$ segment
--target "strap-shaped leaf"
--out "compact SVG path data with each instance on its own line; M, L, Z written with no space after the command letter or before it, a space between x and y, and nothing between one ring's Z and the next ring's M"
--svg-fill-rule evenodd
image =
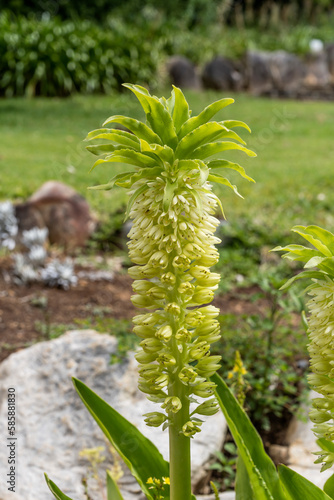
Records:
M216 139L220 139L226 137L233 138L239 140L244 143L240 137L236 134L217 122L209 122L198 127L194 130L182 138L177 147L175 153L177 158L182 159L194 156L192 154L195 149Z
M107 500L124 500L123 496L122 496L117 484L108 470L106 472L107 496Z
M172 119L166 108L164 106L156 97L149 95L147 91L142 87L136 85L124 84L124 86L130 89L135 94L142 106L146 114L149 123L152 129L161 139L163 144L166 144L174 149L177 144L177 138Z
M103 159L100 159L96 161L91 169L91 171L100 164L110 163L112 162L129 164L134 165L140 168L155 167L157 166L157 161L148 155L132 150L123 149L115 151L111 154Z
M178 134L178 138L181 139L186 135L201 125L206 123L218 112L225 107L234 102L234 99L230 98L224 98L213 103L206 107L199 115L189 118L182 126Z
M176 133L178 133L181 127L190 117L190 112L188 103L184 95L181 90L177 87L173 86L172 94L174 95L174 105L172 117Z
M218 174L212 175L214 174L209 174L208 179L209 181L218 183L224 185L225 185L233 190L239 197L243 198L241 194L238 192L237 187L237 186L231 184L231 182L227 179L223 177Z
M108 439L130 469L132 474L138 481L142 490L149 500L153 500L151 492L148 488L146 482L149 477L153 477L160 478L169 476L169 466L155 446L151 441L141 434L139 430L111 407L83 383L77 379L73 379L75 387L80 397L87 408Z
M139 150L139 139L134 135L128 132L120 130L112 129L98 129L93 131L88 134L85 140L103 139L107 139L121 145L129 147L134 149Z
M47 484L50 490L53 494L56 499L59 500L73 500L62 492L55 483L48 478L47 474L44 474Z
M236 477L235 488L236 498L239 500L254 500L254 494L245 465L241 457L238 455L236 466Z
M153 153L157 160L157 162L161 163L161 159L162 160L171 164L173 164L174 160L174 151L169 147L165 145L165 146L158 145L156 144L152 145L147 142L148 141L140 140L140 142L141 152L145 153Z
M92 145L86 146L86 149L92 153L97 156L108 154L115 151L115 149L119 149L119 145L117 148L112 144L102 144L100 145ZM126 146L125 149L127 149Z
M125 187L124 183L130 179L131 179L132 175L136 173L137 172L129 172L125 173L122 173L118 174L112 178L109 182L109 183L102 185L98 185L89 187L88 189L93 190L110 190L116 185L120 186L121 187Z
M147 125L140 121L132 118L119 115L115 115L108 118L103 124L103 126L112 123L117 123L127 128L140 139L146 140L147 142L152 143L162 144L160 137L151 130Z
M246 129L251 133L251 129L250 128L247 124L242 121L236 120L224 120L222 123L228 128L230 129L236 127L242 127Z
M317 250L305 247L302 245L293 244L282 247L280 246L274 248L272 251L284 251L289 252L282 255L282 258L285 258L289 260L295 261L308 262L311 258L316 257L323 257L323 254Z
M236 163L225 160L213 160L208 163L208 167L211 169L220 168L226 168L234 170L239 173L242 177L248 180L248 181L255 182L255 180L250 177L246 174L245 170L243 167Z
M203 160L218 153L228 150L236 149L245 152L248 156L255 157L256 155L254 152L239 144L233 142L227 141L223 141L217 142L207 144L198 148L194 150L192 154L192 158L201 159Z
M323 489L326 494L332 499L334 499L334 473L325 483Z
M327 494L311 482L296 472L289 468L284 465L279 465L278 468L280 478L288 495L288 500L333 500Z
M328 231L321 228L313 225L314 226L294 226L291 230L302 236L326 256L331 257L334 253L334 235Z
M263 499L286 500L275 466L269 457L265 452L262 441L259 435L243 409L239 404L223 380L216 374L210 378L216 385L216 395L221 408L238 449L239 454L244 462L254 494L254 499L257 500Z
M282 290L286 289L292 285L296 280L301 279L324 279L324 275L322 272L318 271L303 271L291 278L279 289Z

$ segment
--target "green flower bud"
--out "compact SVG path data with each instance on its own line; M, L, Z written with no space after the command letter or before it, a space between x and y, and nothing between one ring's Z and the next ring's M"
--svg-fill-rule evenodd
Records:
M179 316L181 311L180 306L174 302L172 303L167 304L165 308L164 309L167 313L171 314L174 316Z
M140 308L154 308L156 307L154 303L150 297L141 295L133 295L131 298L131 300L134 306Z
M203 313L199 310L193 310L186 315L185 319L185 323L188 328L196 327L201 324L201 323L205 317Z
M181 271L184 271L188 269L190 265L191 261L187 256L183 255L179 255L175 257L173 261L173 266Z
M167 342L171 339L173 331L170 325L166 325L162 327L155 333L156 338L157 338L162 341Z
M192 274L190 275L197 279L208 279L210 276L210 270L206 267L197 265L189 269L189 273Z
M176 332L175 337L178 340L182 342L186 342L187 343L191 341L192 335L190 331L184 328L181 328Z
M158 339L154 338L149 338L140 342L140 344L139 344L146 353L155 353L161 350L162 346L163 346L161 342Z
M194 383L197 377L197 372L190 366L186 366L179 372L178 376L182 383L184 383L186 385L193 383Z
M197 283L199 286L206 287L216 287L219 283L221 278L219 274L215 273L210 273L208 277L201 278L197 278Z
M182 433L187 437L192 437L198 432L201 430L199 426L201 425L201 422L196 422L196 423L192 421L187 421L182 427Z
M157 359L158 363L166 367L172 367L176 365L176 360L171 354L165 353L163 353L159 355Z
M172 397L170 396L166 398L164 402L161 406L161 408L165 409L167 413L176 413L182 408L182 404L179 398L177 397Z
M145 339L149 337L153 337L155 334L156 330L153 328L152 328L145 326L138 325L134 327L133 330L139 337Z
M197 396L205 398L213 395L215 390L216 386L213 382L205 381L207 382L202 382L199 384L193 387L193 394L197 395Z
M192 414L194 414L207 415L207 416L216 414L219 410L219 406L217 400L213 398L201 403Z
M194 345L194 346L190 351L189 355L192 360L198 360L205 356L208 352L210 348L210 343L209 345L206 341L202 341L198 343Z
M163 274L160 279L162 283L164 283L168 285L174 285L176 281L176 278L174 274L170 272Z
M182 282L178 288L178 292L187 296L192 296L193 293L195 288L191 283L187 282Z
M157 427L158 427L164 423L167 419L166 415L160 412L150 412L152 413L147 413L143 415L145 417L145 422L148 426Z
M204 288L196 287L196 291L192 297L192 303L200 305L208 303L212 301L214 297L214 292L208 288Z
M156 353L152 353L152 352L149 353L142 350L140 350L135 356L135 358L139 363L144 364L150 363L156 359Z
M309 413L309 417L311 421L318 424L318 423L322 423L326 422L332 418L332 415L328 412L324 411L320 411L316 409L312 409Z

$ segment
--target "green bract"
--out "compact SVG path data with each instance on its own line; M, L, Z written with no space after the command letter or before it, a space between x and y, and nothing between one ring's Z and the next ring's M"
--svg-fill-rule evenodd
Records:
M324 397L312 399L313 408L310 413L310 419L315 424L313 430L318 438L334 441L334 234L317 226L296 226L292 230L302 236L313 245L314 249L298 245L291 245L284 247L276 247L274 251L288 251L282 257L293 260L304 262L306 270L289 280L283 287L287 287L297 279L304 278L311 278L314 283L307 288L308 295L311 297L307 304L310 314L308 321L310 365L313 373L308 376L310 386ZM315 463L323 463L322 470L326 470L334 464L334 448L323 448L323 452L316 452L319 456ZM318 267L318 271L310 269Z

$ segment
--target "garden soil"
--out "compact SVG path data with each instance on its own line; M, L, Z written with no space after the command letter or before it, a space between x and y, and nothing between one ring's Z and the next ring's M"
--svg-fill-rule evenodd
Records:
M43 325L62 325L79 324L92 317L92 310L107 310L109 316L118 320L123 319L129 320L138 312L130 301L132 291L131 286L132 280L127 274L125 269L115 274L111 281L104 280L92 281L85 279L79 279L77 285L67 290L48 288L40 284L33 284L26 286L15 284L12 278L12 261L9 257L0 259L0 362L13 352L26 347L38 341L46 340L46 335L43 331ZM251 302L252 290L244 290L241 298L240 294L230 293L216 297L213 303L225 314L230 313L237 314L252 314L257 313L269 306L263 301Z

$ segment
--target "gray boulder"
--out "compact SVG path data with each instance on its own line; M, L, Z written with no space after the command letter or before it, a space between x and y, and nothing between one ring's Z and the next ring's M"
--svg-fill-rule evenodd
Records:
M227 58L220 56L218 56L206 64L203 70L202 77L203 84L205 88L217 90L241 90L243 86L244 80L241 68L237 66L237 63Z
M176 55L171 57L167 62L167 71L170 78L172 84L178 87L185 89L192 89L197 90L201 88L200 80L196 71L196 69L192 62L185 57Z
M290 96L297 92L304 80L307 73L306 65L296 55L288 53L284 51L264 52L254 52L251 51L246 54L246 61L248 84L249 90L255 95L277 95Z
M132 354L123 363L110 365L110 355L117 352L117 341L113 337L88 330L69 332L56 340L40 343L11 355L0 366L0 435L7 437L7 392L10 387L15 388L16 398L18 474L15 493L9 492L5 481L0 481L0 500L50 500L54 498L48 490L43 475L44 471L69 496L75 500L86 500L83 479L89 477L87 462L78 456L83 449L107 446L102 432L84 407L71 382L73 376L83 381L152 440L168 460L168 434L160 429L147 427L143 422L142 414L156 409L137 388L137 365ZM211 453L220 448L224 439L226 425L222 414L217 414L202 426L203 430L194 438L192 446L192 471L195 483ZM119 482L125 500L137 500L142 499L139 487L123 464L124 476ZM5 446L0 446L0 477L5 478L8 471L8 452ZM95 480L88 479L88 489L91 500L100 500L101 493ZM110 463L104 462L100 471L101 482L105 479L105 468L110 468Z
M305 81L306 85L310 87L314 87L319 88L325 87L330 82L331 78L328 62L328 56L325 51L321 51L321 52L309 54L306 59L307 71L307 75Z
M331 79L334 83L334 43L331 43L326 45L325 50L326 52L328 69L331 76Z

